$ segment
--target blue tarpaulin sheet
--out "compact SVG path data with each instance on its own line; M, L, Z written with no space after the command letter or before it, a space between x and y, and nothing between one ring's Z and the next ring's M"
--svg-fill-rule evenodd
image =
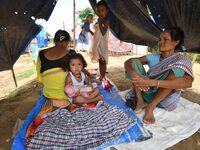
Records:
M136 142L141 140L145 138L145 134L144 136L142 129L143 127L142 123L136 115L132 112L130 108L126 106L126 105L117 91L114 87L111 89L112 93L111 95L110 92L103 89L102 86L99 86L100 93L104 96L104 101L112 105L114 105L121 109L126 113L130 115L133 119L137 121L137 124L136 124L129 129L129 130L125 132L118 138L112 141L109 141L109 142L98 147L97 150L99 150L115 145L123 143L127 143L134 140ZM25 150L27 149L24 144L24 143L26 140L25 134L28 127L34 120L37 115L40 111L46 100L42 93L38 101L35 106L29 114L26 119L24 123L14 139L11 150Z

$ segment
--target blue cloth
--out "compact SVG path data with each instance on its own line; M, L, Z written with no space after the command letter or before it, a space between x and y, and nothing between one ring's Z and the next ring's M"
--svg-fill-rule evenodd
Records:
M110 92L106 90L105 91L101 85L99 88L100 92L104 97L104 101L112 105L114 105L121 109L126 113L130 115L133 119L137 121L137 124L131 127L128 131L123 133L119 138L102 145L97 148L97 150L102 150L108 147L113 146L119 144L125 143L129 143L129 142L133 141L137 142L143 139L145 139L145 137L141 130L142 127L143 129L143 124L140 120L133 112L130 107L126 106L125 102L123 101L121 97L118 93L116 89L114 88L111 89L112 94L110 94Z
M43 95L42 93L37 103L30 113L29 114L23 124L19 131L14 139L11 149L12 150L27 150L27 149L24 144L26 142L27 138L25 137L26 133L27 130L30 124L34 121L36 117L39 113L42 108L42 107L45 103L46 99Z
M147 63L150 68L156 65L160 62L160 54L148 54L147 56L146 54Z
M31 42L30 46L30 50L31 50L30 54L32 58L35 62L37 61L38 53L38 45L36 44L32 44Z
M82 27L82 29L83 29L87 32L89 32L90 28L90 24L87 22L85 22Z
M109 92L109 91L104 90L102 86L99 86L100 93L104 96L104 101L112 105L114 105L121 109L126 113L130 115L133 119L137 121L137 124L136 124L130 128L127 132L125 132L117 139L109 142L98 147L97 150L101 150L107 147L118 144L123 143L127 143L133 140L135 141L139 141L144 139L145 138L143 133L141 130L141 128L143 128L142 122L139 119L131 110L128 106L126 106L124 102L120 96L117 91L114 87L111 89L112 93L112 96ZM24 146L24 143L26 140L25 134L28 127L34 120L37 115L40 111L46 100L42 93L41 96L33 109L29 114L21 128L14 139L11 150L24 150L28 149Z
M147 63L150 68L160 63L160 54L148 54L147 56L146 54ZM175 76L178 77L183 77L185 75L185 71L183 69L179 68L172 68L172 70Z
M90 24L87 22L86 21L82 27L82 31L80 32L78 41L79 43L83 43L89 45L89 36Z

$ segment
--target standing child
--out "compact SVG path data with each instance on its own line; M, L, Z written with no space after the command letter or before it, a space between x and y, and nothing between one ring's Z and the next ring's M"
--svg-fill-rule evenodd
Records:
M109 26L109 22L107 14L108 14L108 7L105 1L102 0L97 3L97 14L99 18L98 19L98 23L94 25L95 31L93 39L93 42L91 48L91 58L92 62L99 62L100 76L100 81L101 81L105 78L106 68L107 70L108 56L108 46Z
M85 23L83 24L82 29L79 35L78 44L77 49L80 49L84 50L89 51L90 43L89 32L92 36L94 34L90 29L90 24L93 23L93 15L91 14L89 14L86 19Z
M29 52L33 60L34 64L36 64L37 59L38 55L38 42L36 38L35 38L31 41L30 46L30 52Z
M100 101L101 99L102 101L102 96L99 95L99 91L98 88L93 87L88 77L84 72L85 69L84 69L87 65L87 64L82 55L78 53L74 53L73 55L72 53L68 59L68 64L67 68L69 72L66 78L65 87L65 91L66 93L70 98L71 103L82 105L82 104L86 104Z

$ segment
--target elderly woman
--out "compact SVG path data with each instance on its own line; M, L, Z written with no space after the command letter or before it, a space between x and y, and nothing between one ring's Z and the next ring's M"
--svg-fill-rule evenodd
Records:
M193 79L192 68L192 64L190 60L181 54L175 52L183 46L184 38L184 32L180 28L176 27L171 27L165 29L161 34L159 38L158 45L160 53L158 54L150 54L142 57L136 58L131 58L125 62L125 69L127 73L127 78L131 79L134 89L128 93L127 97L129 97L129 104L133 104L131 107L135 108L135 113L140 113L143 108L146 108L144 119L143 117L143 122L149 124L155 123L155 119L153 114L153 110L154 110L156 106L163 108L169 111L171 111L175 109L180 98L181 88L188 88L192 86ZM142 65L148 65L150 69L147 73Z

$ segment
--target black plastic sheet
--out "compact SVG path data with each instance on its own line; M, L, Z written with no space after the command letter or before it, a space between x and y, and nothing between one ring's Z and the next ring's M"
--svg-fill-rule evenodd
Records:
M200 31L200 1L194 0L104 0L107 2L109 9L110 25L112 33L118 38L123 41L130 42L135 44L152 46L156 45L158 36L163 28L171 26L178 26L184 30L186 36L185 45L189 52L200 53L200 37L199 39ZM26 47L33 37L40 31L41 27L35 24L35 19L43 19L48 20L56 4L57 0L0 0L0 71L5 70L12 69L12 67L18 58L23 52ZM96 0L89 0L94 10L96 7ZM154 20L152 20L147 10L147 5ZM77 4L80 1L76 0Z
M200 1L194 0L105 0L107 3L110 11L109 16L111 25L110 25L112 33L118 38L123 41L130 42L135 44L152 46L156 44L157 39L162 29L173 26L178 26L185 31L185 46L189 52L200 53L200 40L199 36L200 32ZM91 5L92 5L93 9L96 9L96 0L89 0ZM147 9L149 8L149 14ZM153 22L151 17L153 17Z
M161 31L161 29L153 22L148 13L144 1L128 0L106 0L107 4L108 4L109 10L110 27L113 34L119 39L126 42L129 42L140 45L145 45L152 46L156 45L157 41L157 37L158 37ZM93 9L96 9L96 1L94 0L89 0L91 5L92 5Z
M0 15L1 13L0 20L0 71L12 69L12 67L18 58L23 52L26 47L33 37L35 37L37 34L41 29L40 25L35 24L35 20L33 19L39 19L39 18L47 20L50 16L55 6L57 1L55 0L0 0Z
M178 26L185 31L185 47L187 48L188 52L200 53L200 1L198 0L145 0L145 1L149 8L157 25L161 27L161 28L165 28L171 26Z

